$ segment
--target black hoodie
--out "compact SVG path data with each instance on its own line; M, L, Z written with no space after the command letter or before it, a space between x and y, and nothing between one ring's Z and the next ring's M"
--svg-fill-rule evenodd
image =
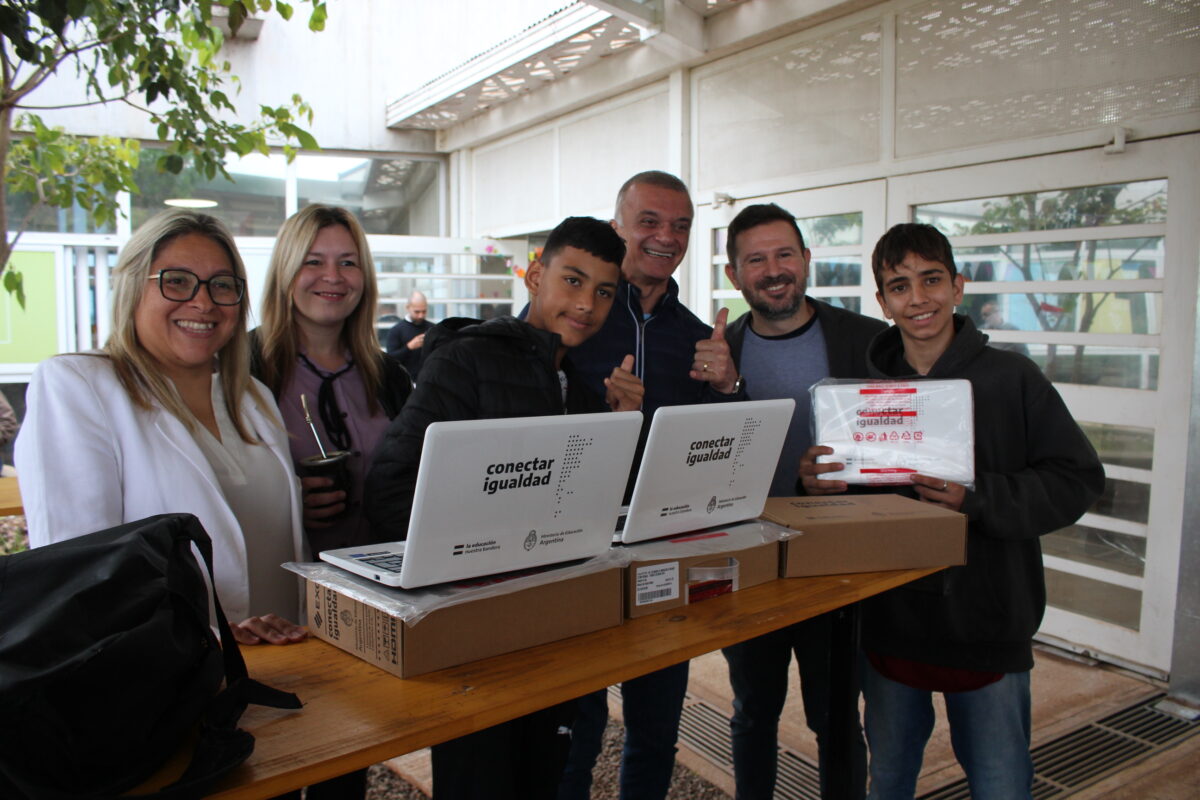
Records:
M872 599L864 612L863 648L869 652L948 667L993 672L1021 672L1032 668L1032 638L1041 623L1046 601L1039 537L1074 523L1091 506L1104 487L1104 473L1096 453L1041 370L1024 355L987 346L987 339L966 316L954 315L955 337L925 378L970 380L973 392L975 436L975 488L967 493L960 511L968 516L967 564ZM893 327L875 337L868 351L868 367L872 378L918 378L904 358L899 328Z
M426 335L420 379L400 414L394 419L377 448L364 495L367 516L377 541L397 541L405 539L426 426L437 421L485 419L606 411L608 407L576 378L568 359L564 359L563 368L568 377L567 401L563 403L560 383L554 361L561 338L512 317L501 317L480 324L476 319L450 318L430 329Z

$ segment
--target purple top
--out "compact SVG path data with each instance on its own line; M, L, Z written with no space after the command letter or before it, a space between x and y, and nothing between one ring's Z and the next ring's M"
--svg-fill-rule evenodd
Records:
M361 374L356 365L333 381L333 391L351 438L351 456L349 466L352 484L347 499L347 510L344 516L323 528L306 527L306 532L313 555L323 550L364 544L370 541L368 525L362 513L362 499L365 477L373 462L376 447L390 423L381 406L371 415ZM335 449L318 413L318 395L322 380L298 357L291 377L277 401L289 436L291 455L295 461L321 453L305 420L300 394L307 395L310 413L326 450ZM334 374L317 367L323 375Z

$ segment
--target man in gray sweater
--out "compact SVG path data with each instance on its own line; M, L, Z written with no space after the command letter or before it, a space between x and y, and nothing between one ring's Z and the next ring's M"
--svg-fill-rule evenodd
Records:
M753 400L793 397L797 404L771 487L771 496L800 495L799 460L811 444L809 386L824 378L865 378L867 348L873 336L887 327L885 323L805 296L811 254L792 214L775 204L757 204L741 210L728 227L726 275L750 305L751 310L730 324L725 334L732 356ZM817 735L823 796L828 779L826 763L831 724L829 714L831 614L827 614L725 649L734 696L734 715L731 722L737 800L771 799L776 781L777 727L787 690L787 673L793 652L797 658L807 726ZM866 750L856 709L850 723L858 730L851 755L851 781L856 797L865 796Z

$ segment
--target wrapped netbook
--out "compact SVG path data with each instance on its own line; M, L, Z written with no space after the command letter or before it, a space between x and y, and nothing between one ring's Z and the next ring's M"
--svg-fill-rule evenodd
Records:
M915 472L972 487L974 480L974 434L972 390L968 380L856 381L825 379L812 386L813 443L833 448L834 454L818 456L817 463L842 462L845 469L820 475L820 479L870 485L909 484Z

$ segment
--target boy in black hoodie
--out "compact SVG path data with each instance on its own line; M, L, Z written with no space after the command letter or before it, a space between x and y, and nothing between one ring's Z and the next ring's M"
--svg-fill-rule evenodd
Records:
M425 429L431 422L639 409L643 398L643 383L633 374L634 356L607 367L606 398L595 397L576 376L567 353L601 328L615 299L625 245L610 225L585 216L565 219L548 237L540 260L531 265L524 279L530 298L526 322L507 316L484 322L458 318L444 321L427 332L420 381L379 445L366 486L367 515L378 540L401 540L406 535ZM576 708L572 701L433 747L433 783L437 800L522 800L554 797L570 743L568 731Z
M968 379L973 389L976 483L973 489L930 475L914 475L912 491L918 499L964 513L968 518L967 563L867 601L863 617L865 725L870 751L870 798L913 798L926 743L935 724L931 692L944 693L954 750L975 799L1030 798L1033 770L1029 752L1030 714L1029 675L1033 665L1032 639L1042 619L1046 600L1039 536L1074 523L1103 491L1104 473L1095 451L1040 368L1023 355L990 347L968 317L952 313L963 297L964 278L957 272L949 241L933 226L909 223L893 226L878 243L871 258L881 308L896 325L876 336L867 353L871 378ZM819 479L820 474L842 468L841 464L815 464L816 454L834 454L830 447L813 447L800 468L805 488L811 495L845 491L846 483Z

